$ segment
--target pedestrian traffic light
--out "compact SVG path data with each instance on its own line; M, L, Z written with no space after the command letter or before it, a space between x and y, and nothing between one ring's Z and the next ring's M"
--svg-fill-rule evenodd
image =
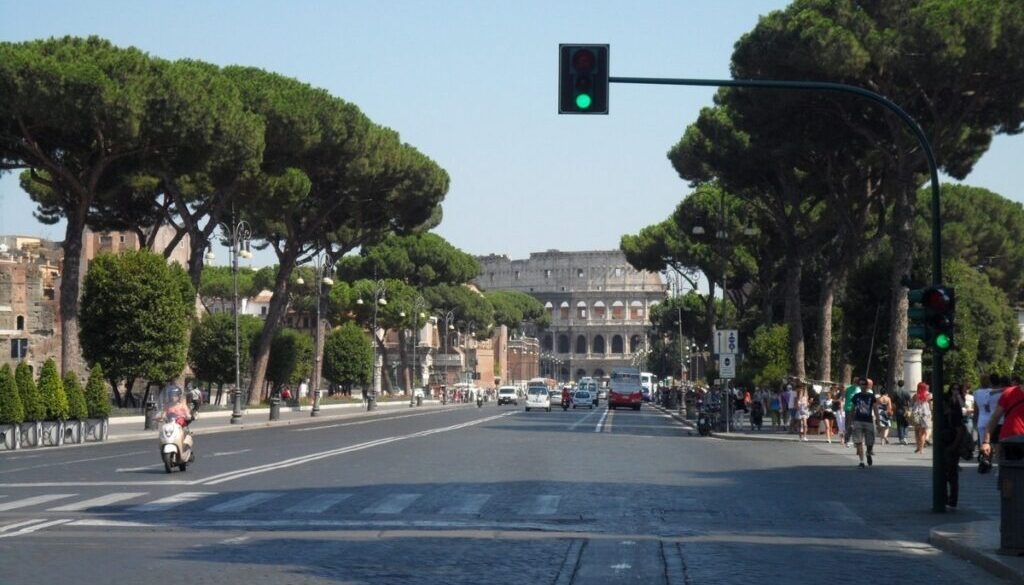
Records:
M933 349L944 352L952 348L954 339L955 295L954 291L951 287L936 286L925 290L922 301L926 314L926 324L927 336L926 343Z
M608 114L609 59L609 44L589 44L581 45L559 44L559 114Z
M908 293L909 306L908 311L908 337L913 338L920 339L927 342L926 319L926 311L922 303L925 291L924 289L910 289Z

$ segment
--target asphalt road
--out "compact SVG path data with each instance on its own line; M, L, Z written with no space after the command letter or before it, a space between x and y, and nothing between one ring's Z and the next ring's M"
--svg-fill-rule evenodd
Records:
M164 473L155 440L0 454L0 584L78 581L82 583L319 583L451 584L510 583L748 583L764 579L771 583L991 583L992 577L925 544L929 525L974 518L968 510L951 519L929 514L928 470L882 459L868 470L857 469L851 451L835 446L724 441L691 436L683 426L647 406L641 412L596 410L536 412L491 404L432 410L404 410L386 415L196 436L197 460L186 472Z

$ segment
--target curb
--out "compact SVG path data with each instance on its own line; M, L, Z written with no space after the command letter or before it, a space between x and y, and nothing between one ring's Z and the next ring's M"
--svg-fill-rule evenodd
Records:
M929 543L939 549L968 561L976 565L991 574L1014 583L1024 584L1024 557L1000 555L996 551L999 529L997 521L977 521L971 522L945 525L931 528L929 532ZM987 534L992 542L981 543L974 545L964 542L970 540L978 541L978 534Z

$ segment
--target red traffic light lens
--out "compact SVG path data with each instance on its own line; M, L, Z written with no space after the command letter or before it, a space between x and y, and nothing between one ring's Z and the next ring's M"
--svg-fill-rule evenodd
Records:
M593 52L588 49L583 49L576 51L572 58L572 66L578 74L589 74L595 65L596 58Z
M925 293L922 299L922 304L927 308L936 312L943 312L947 310L951 300L944 290L940 289L928 289Z

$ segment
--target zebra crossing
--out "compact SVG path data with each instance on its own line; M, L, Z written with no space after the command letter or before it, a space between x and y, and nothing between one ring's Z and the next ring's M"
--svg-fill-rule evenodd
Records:
M0 511L14 514L37 513L114 513L124 515L144 515L163 512L178 512L210 515L261 514L309 516L316 514L332 514L352 516L396 516L402 514L451 516L508 515L538 517L577 513L569 498L549 493L527 494L504 494L473 492L456 493L442 488L427 492L376 493L372 489L361 488L350 491L257 491L228 493L199 491L185 491L163 496L146 492L113 492L100 495L85 495L73 493L57 493L15 497L0 493ZM0 517L0 532L5 525L12 526L13 516L6 514Z

